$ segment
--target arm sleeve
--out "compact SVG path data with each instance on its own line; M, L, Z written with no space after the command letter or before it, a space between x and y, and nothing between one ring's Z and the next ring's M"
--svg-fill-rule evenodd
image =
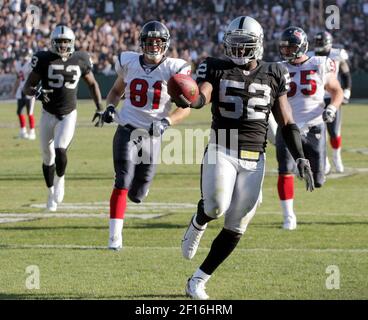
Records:
M283 127L282 128L282 135L285 142L290 152L294 159L295 161L299 158L305 158L302 145L299 129L295 123L291 123L293 124L288 124Z
M192 74L192 71L191 64L183 60L182 61L183 63L182 64L176 72L177 74L181 74L190 75Z
M276 63L277 67L276 76L277 82L279 85L277 91L277 97L279 97L285 95L289 91L290 85L291 80L290 75L287 68L282 64L280 63Z
M214 72L209 59L208 58L206 59L198 65L198 67L196 71L196 81L198 84L202 82L206 82L213 83L214 77L215 79L215 72Z
M32 70L33 71L38 74L42 74L43 66L46 63L43 63L42 55L40 53L36 53L36 54L32 56L31 62L31 66Z

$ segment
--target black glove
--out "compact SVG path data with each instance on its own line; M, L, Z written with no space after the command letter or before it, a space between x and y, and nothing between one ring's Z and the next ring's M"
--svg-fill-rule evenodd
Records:
M41 87L39 87L36 92L35 97L36 99L41 101L44 104L46 104L50 102L50 98L49 98L48 94L53 92L53 89L44 89Z
M108 105L102 116L102 118L103 122L110 123L112 123L114 121L115 115L115 107L112 105Z
M332 123L334 120L335 119L337 110L336 107L330 104L325 108L325 109L322 115L323 119L324 122L328 123Z
M314 189L314 181L313 176L310 165L309 160L302 158L298 158L296 161L297 168L299 177L305 180L306 186L306 190L312 192Z
M182 94L180 95L179 95L177 99L173 99L174 103L179 107L182 108L186 108L191 107L191 102Z
M149 130L149 134L152 136L156 136L157 137L162 135L166 129L170 126L170 121L165 118L162 119L158 121L154 121L151 125Z
M103 119L104 111L99 111L97 110L94 115L92 121L93 123L97 118L97 121L95 123L95 127L102 127L104 122Z

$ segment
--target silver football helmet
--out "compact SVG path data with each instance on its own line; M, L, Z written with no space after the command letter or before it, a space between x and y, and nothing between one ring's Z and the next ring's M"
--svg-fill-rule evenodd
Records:
M69 28L68 27L63 25L60 25L55 28L51 34L51 51L62 57L60 58L66 59L74 52L75 38L74 32Z
M233 20L226 29L223 40L223 44L225 49L225 55L231 59L236 65L244 65L249 63L250 61L262 59L263 53L263 29L259 23L254 19L248 16L240 16Z

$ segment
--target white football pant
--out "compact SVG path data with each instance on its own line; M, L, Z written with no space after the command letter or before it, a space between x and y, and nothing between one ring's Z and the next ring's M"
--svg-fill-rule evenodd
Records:
M255 213L264 178L265 164L265 154L260 154L259 161L251 161L238 159L237 152L230 151L221 146L217 146L217 152L215 144L209 144L203 160L202 171L202 193L204 204L204 211L209 217L218 218L224 214L225 216L224 228L231 231L242 234L246 231L247 226Z

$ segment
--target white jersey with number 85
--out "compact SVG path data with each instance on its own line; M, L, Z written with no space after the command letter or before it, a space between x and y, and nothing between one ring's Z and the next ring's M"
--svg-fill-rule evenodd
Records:
M322 115L325 105L324 100L325 90L325 86L330 76L334 76L335 68L334 62L329 58L322 56L313 56L303 63L295 65L285 62L283 62L288 69L291 77L290 88L288 92L288 99L292 107L294 120L300 129L306 125L310 126L319 124L323 122Z

